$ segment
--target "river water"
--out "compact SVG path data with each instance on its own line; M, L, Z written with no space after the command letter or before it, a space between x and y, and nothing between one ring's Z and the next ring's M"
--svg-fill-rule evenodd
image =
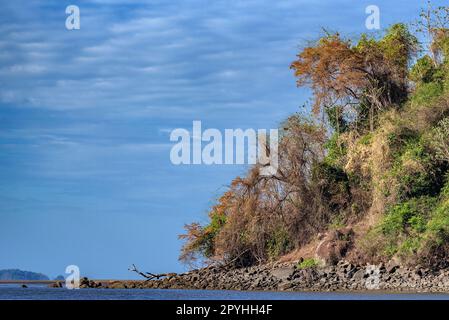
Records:
M309 292L256 292L234 291L206 290L171 290L149 289L90 289L70 290L63 288L49 288L44 285L31 284L26 289L17 284L0 284L0 300L391 300L449 300L449 294L394 293L377 293L373 292L361 293Z

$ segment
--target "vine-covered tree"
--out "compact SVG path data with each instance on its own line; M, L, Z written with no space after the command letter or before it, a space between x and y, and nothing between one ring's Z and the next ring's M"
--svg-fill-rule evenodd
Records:
M352 46L350 41L342 39L338 33L326 36L318 40L316 44L305 48L298 55L298 59L291 64L299 86L310 86L314 94L313 113L318 114L325 110L339 106L343 112L351 112L355 114L357 120L363 119L364 106L368 105L371 132L374 128L374 119L376 112L397 106L406 99L408 90L407 74L410 61L418 49L418 40L412 35L404 24L396 24L389 28L384 37L378 41L363 34L357 45Z

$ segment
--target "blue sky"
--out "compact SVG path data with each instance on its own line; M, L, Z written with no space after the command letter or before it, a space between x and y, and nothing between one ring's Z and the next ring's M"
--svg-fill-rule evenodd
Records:
M208 208L234 176L245 172L245 166L173 166L170 161L170 131L175 128L191 128L193 120L201 120L204 128L274 128L289 114L298 110L309 98L308 91L297 88L289 66L301 45L318 37L322 26L352 36L365 31L365 7L373 3L380 7L382 28L396 21L409 21L417 17L422 1L391 1L229 0L150 0L42 1L16 0L0 3L0 268L18 268L45 273L53 277L64 272L66 265L77 264L84 275L97 278L133 278L126 268L133 263L151 272L178 272L186 269L177 260L181 243L177 238L184 224L193 221L206 221ZM78 5L81 11L81 29L69 31L65 29L65 7L71 4Z

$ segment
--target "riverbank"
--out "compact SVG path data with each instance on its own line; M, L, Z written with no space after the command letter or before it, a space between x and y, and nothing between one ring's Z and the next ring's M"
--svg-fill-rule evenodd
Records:
M418 292L449 292L449 269L439 270L432 270L421 267L406 267L393 264L387 264L359 266L341 260L336 266L299 268L297 263L281 263L256 266L248 268L232 269L214 266L204 268L180 274L174 274L159 280L139 281L98 281L82 278L80 284L80 288L147 289L185 289L218 290L271 291L361 291ZM61 287L62 283L57 282L50 286Z

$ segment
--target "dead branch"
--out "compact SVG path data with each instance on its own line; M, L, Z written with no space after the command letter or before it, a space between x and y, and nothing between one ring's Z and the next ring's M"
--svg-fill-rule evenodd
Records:
M146 278L146 281L155 280L155 279L158 280L162 278L171 276L175 275L173 273L155 274L149 272L145 272L139 271L135 265L136 264L132 264L132 267L127 270L134 272L135 272L142 276L142 277Z

